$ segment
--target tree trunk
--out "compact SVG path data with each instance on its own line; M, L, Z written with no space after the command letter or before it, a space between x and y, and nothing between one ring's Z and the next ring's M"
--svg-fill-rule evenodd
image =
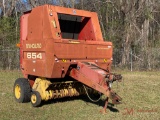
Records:
M16 3L16 2L17 1L13 0L11 2L11 7L6 10L6 16L11 16L12 13L15 7Z
M80 3L81 1L81 9L85 9L83 7L83 2L85 1L81 0Z
M76 0L71 0L72 9L73 7L74 9L75 1Z
M5 7L5 0L3 0L3 16L6 16Z
M60 2L60 6L64 6L64 4L63 0L59 0Z

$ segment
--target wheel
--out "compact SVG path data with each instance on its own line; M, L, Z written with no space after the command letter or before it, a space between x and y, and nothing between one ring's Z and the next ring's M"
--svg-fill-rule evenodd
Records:
M31 103L33 107L36 107L40 106L41 102L41 97L39 92L35 91L34 90L31 94Z
M31 90L30 84L29 83L27 79L23 78L19 78L15 81L14 86L14 91L13 89L14 93L14 96L16 101L20 103L30 102Z

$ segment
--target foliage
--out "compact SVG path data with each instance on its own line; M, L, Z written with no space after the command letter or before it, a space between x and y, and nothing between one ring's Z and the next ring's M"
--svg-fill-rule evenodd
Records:
M160 4L159 0L133 0L135 1L123 0L110 1L108 0L66 0L38 0L40 1L34 0L4 0L0 2L1 19L0 20L0 49L8 47L9 48L14 48L15 43L18 41L19 37L19 20L17 19L24 11L29 10L37 6L45 4L52 4L61 6L87 10L97 12L99 19L99 21L104 39L105 40L113 42L113 44L115 51L121 51L114 53L114 63L122 67L127 65L129 69L131 59L130 55L132 50L134 55L132 56L134 65L134 69L160 69L154 66L159 66L159 62L153 62L155 61L159 61L159 57L155 55L157 55L153 50L158 52L160 45Z
M16 40L17 42L16 38L17 40L16 35L18 33L14 32L16 31L15 27L16 29L16 21L14 17L4 17L0 19L0 48L3 49L1 48L5 49L10 48L14 48L12 47L16 45L14 45L15 43Z

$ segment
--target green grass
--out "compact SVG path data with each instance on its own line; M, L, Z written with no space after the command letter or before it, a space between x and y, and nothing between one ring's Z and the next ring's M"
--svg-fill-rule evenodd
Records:
M123 103L119 105L107 108L107 114L101 114L99 111L103 108L99 103L95 104L90 102L87 98L83 97L79 97L68 99L68 98L56 100L49 101L44 103L41 107L37 108L33 108L30 103L23 103L23 104L15 102L13 94L13 86L15 79L22 76L20 72L16 71L0 71L0 120L31 120L35 119L40 120L108 120L114 119L117 120L159 120L160 118L160 72L129 72L124 71L124 72L120 71L125 81L118 84L115 81L113 88L123 99Z

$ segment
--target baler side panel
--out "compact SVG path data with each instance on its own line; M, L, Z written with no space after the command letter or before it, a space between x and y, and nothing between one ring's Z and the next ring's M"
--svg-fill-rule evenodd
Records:
M104 45L87 45L86 48L86 54L88 55L86 55L88 59L98 59L98 58L110 60L112 57L112 46Z
M20 40L26 40L28 32L28 18L30 14L31 13L27 13L27 14L22 15L20 21L21 19L20 23L21 21L20 27L21 25L20 30Z
M76 44L62 43L55 43L54 47L55 51L55 55L60 59L85 59L86 55L85 57L85 45L83 44Z
M49 20L51 28L52 36L54 39L55 40L61 41L60 40L62 39L61 34L60 25L59 24L57 12L53 11L52 12L49 10L47 10L51 12L48 14L54 14L52 15L53 16L49 15ZM54 25L55 23L55 27Z
M49 39L53 38L52 30L54 30L50 28L52 28L51 23L51 21L49 17L49 12L47 6L43 6L42 10L43 8L43 23L42 21L43 29L42 27L43 35L43 39Z
M38 40L43 38L43 6L39 7L38 7L32 10L31 13L28 18L28 32L27 39L30 40L35 40L39 39Z
M26 15L21 16L20 21L20 27L21 25L20 30L20 66L22 66L23 58L23 41L26 40L27 34L28 24L28 20L29 12L28 14L24 14Z
M46 56L45 47L46 46L45 41L39 40L34 40L36 41L32 40L33 41L29 40L25 40L24 42L23 40L23 57L22 55L23 60L22 69L23 67L22 71L24 71L26 75L27 74L38 76L45 76L45 66L46 62L45 60Z
M96 39L96 41L104 41L103 38L100 26L97 13L93 12L92 13L92 17L91 17L94 31Z
M95 32L93 28L92 19L95 19L93 18L88 18L86 17L82 19L82 24L81 29L82 29L80 33L79 32L79 36L78 39L81 40L90 40L95 41L96 39L95 34L96 36Z
M70 41L65 41L67 42L61 42L57 43L59 42L54 43L55 54L58 58L63 59L98 59L96 60L101 59L111 60L112 56L112 44L108 43L108 45L106 41L106 43L98 44L88 44L87 42L83 43L84 42L80 43L82 42L80 41L73 42L72 40L70 44Z

